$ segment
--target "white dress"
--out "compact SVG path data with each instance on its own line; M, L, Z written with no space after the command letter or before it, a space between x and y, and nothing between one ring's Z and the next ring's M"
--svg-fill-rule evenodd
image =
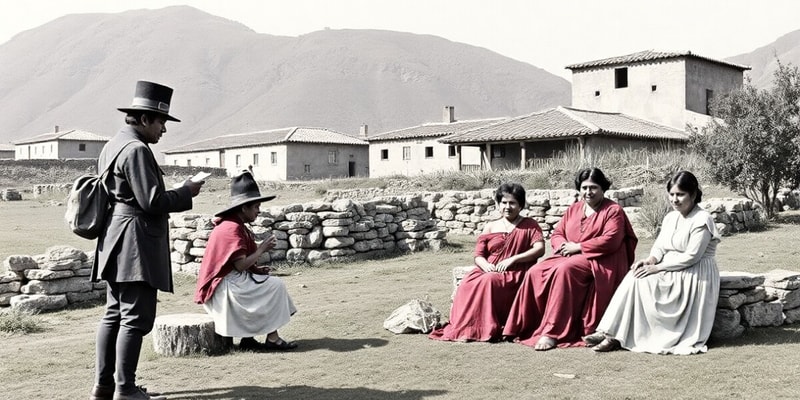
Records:
M696 206L685 218L675 210L665 216L660 233L650 253L658 262L661 272L639 279L635 278L632 271L628 273L614 294L597 330L617 339L622 347L631 351L661 354L693 354L707 351L706 343L713 325L719 293L719 273L714 256L720 237L710 214Z
M266 278L263 283L256 283L248 272L240 272L234 269L231 273L225 276L215 289L212 297L203 304L206 311L214 320L216 333L222 336L233 337L251 337L270 333L287 324L296 310L283 281L276 276L258 275L253 276L260 282Z

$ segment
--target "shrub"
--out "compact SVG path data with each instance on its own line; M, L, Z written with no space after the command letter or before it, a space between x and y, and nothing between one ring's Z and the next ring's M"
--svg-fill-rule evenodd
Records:
M661 224L664 217L671 209L671 205L663 187L649 186L645 188L640 209L636 216L636 224L644 234L645 237L655 237L660 230Z
M10 309L6 311L0 312L0 331L12 334L24 334L40 332L44 330L42 319L34 312L24 311L17 309Z

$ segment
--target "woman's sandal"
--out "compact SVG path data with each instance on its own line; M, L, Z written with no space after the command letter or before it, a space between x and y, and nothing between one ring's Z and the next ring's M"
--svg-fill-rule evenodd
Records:
M270 351L274 350L277 351L285 351L295 349L298 345L294 342L288 342L281 338L279 338L277 342L272 342L267 339L263 345L263 349Z
M618 340L608 337L600 343L592 348L595 352L609 352L621 349L621 345Z
M586 344L586 347L592 347L597 345L601 343L606 337L602 332L596 332L589 335L583 336L582 339Z

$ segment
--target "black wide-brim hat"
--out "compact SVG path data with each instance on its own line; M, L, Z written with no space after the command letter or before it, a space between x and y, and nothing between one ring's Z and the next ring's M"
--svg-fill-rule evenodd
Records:
M145 111L154 112L165 116L169 120L179 122L181 120L169 115L170 103L173 92L172 88L156 83L141 80L136 82L135 94L131 106L127 107L118 108L118 110L126 113L138 111Z
M231 201L228 207L214 215L220 216L234 210L239 207L252 202L265 202L273 199L277 196L262 196L252 174L246 170L231 178Z

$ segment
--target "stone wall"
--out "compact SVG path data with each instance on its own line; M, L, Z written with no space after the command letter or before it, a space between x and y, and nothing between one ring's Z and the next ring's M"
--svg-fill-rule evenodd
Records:
M486 189L478 191L456 191L428 194L433 206L431 213L432 217L437 220L437 227L446 228L449 233L469 235L476 235L480 233L487 222L498 218L494 197L495 189ZM526 207L521 213L536 220L542 228L545 237L549 237L554 226L558 223L569 206L578 201L580 192L566 188L565 190L526 190ZM615 201L624 207L629 215L633 215L641 204L643 188L624 188L617 190L607 190L605 196Z
M720 294L711 338L722 339L733 338L742 334L747 327L779 326L783 324L790 324L800 321L800 272L781 270L773 270L764 274L752 274L744 272L730 272L720 271Z
M273 233L277 239L276 247L262 256L261 262L285 260L291 262L310 262L343 259L350 257L372 257L394 251L418 251L428 249L436 250L442 247L446 234L431 218L428 204L418 196L389 196L362 202L357 202L347 199L330 202L315 202L267 208L250 226L259 242ZM193 214L173 214L171 220L172 270L197 274L208 239L213 228L212 216Z
M717 228L721 235L726 236L738 232L748 231L762 226L765 222L765 218L762 214L763 210L751 200L743 198L712 198L701 203L700 206L709 212L716 222Z
M3 269L0 273L0 307L8 307L39 311L55 310L63 308L70 304L101 299L105 299L105 282L92 283L88 280L91 273L92 259L82 251L69 246L55 246L46 250L44 254L32 256L24 255L13 255L4 260Z

